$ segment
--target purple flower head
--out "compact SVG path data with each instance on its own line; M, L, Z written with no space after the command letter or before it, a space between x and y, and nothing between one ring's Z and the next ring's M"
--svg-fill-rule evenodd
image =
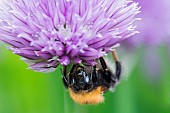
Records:
M132 35L139 32L134 30L135 26L132 25L134 21L139 19L133 17L140 12L139 10L138 3L135 3L130 0L0 0L0 40L11 45L10 49L16 54L22 56L24 61L28 63L31 69L42 72L55 70L59 64L68 65L71 61L74 63L80 63L85 62L91 65L95 65L94 59L96 59L102 56L111 51L114 46L118 43Z

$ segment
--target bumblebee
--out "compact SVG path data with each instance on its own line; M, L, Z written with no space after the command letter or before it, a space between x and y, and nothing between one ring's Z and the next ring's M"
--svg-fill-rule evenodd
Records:
M98 60L101 66L101 67L96 66L98 65L92 66L87 66L78 64L74 64L71 69L69 74L67 76L66 68L68 67L64 67L63 74L63 80L64 84L68 90L71 97L76 103L83 104L96 104L101 103L104 101L104 97L103 94L110 89L114 88L118 81L119 81L121 73L121 66L120 62L119 62L115 51L112 52L112 53L114 61L115 61L116 68L116 72L114 73L113 74L109 68L108 70L108 68L105 61L103 57L100 57Z

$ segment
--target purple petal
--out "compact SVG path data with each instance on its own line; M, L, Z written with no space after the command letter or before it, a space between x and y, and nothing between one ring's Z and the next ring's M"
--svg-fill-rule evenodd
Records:
M70 64L70 60L69 57L65 56L62 56L61 60L60 58L59 61L61 64L61 65L65 66L69 64Z

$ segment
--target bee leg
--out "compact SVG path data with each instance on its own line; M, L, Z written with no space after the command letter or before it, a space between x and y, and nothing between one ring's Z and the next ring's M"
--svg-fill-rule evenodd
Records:
M73 84L74 84L74 81L75 80L70 78L73 76L71 76L74 71L74 70L76 67L76 65L73 65L70 71L69 76L67 76L67 66L63 66L63 71L61 70L63 77L63 82L66 87L67 88ZM70 80L74 80L72 81Z
M101 57L99 58L102 68L104 69L100 72L102 73L98 73L98 77L102 78L104 79L100 79L100 83L104 86L106 87L105 90L109 89L111 85L109 84L115 83L116 79L115 75L108 69L105 61L103 57Z
M99 59L102 67L104 71L105 69L106 71L107 67L106 63L103 57L100 57Z
M74 64L71 69L70 72L71 73L73 73L75 68L76 68L76 64Z
M117 54L115 50L112 52L112 55L116 65L116 71L115 75L118 81L120 78L121 73L122 71L122 67L120 62L119 62Z
M62 75L63 82L66 88L68 88L69 84L67 74L67 67L65 66L63 66L63 72L61 68L61 72L63 76Z
M96 68L96 65L92 67L94 68L91 70L91 79L93 83L97 83L99 78L98 75Z

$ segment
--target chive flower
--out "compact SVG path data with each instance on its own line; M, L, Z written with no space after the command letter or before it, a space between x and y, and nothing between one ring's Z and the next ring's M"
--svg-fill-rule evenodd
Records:
M139 20L134 16L140 12L140 7L138 7L138 3L136 3L130 0L0 0L0 40L10 45L9 49L14 53L18 55L23 57L22 59L28 64L30 69L41 72L54 71L59 64L64 65L68 65L71 61L74 63L86 63L90 65L94 65L96 64L94 60L105 55L113 49L115 45L134 34L138 33L138 31L135 31L136 26L133 25L134 21Z

